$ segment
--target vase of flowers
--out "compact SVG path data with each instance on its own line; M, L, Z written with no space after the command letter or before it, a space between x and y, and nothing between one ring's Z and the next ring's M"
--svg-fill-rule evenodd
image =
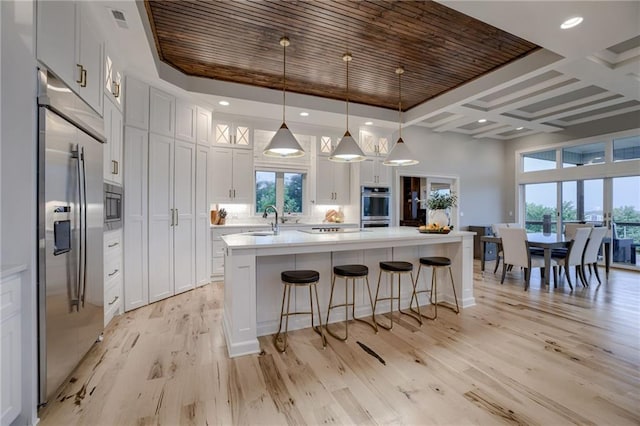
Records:
M454 192L446 193L436 191L432 191L427 199L428 217L428 224L434 224L441 228L449 225L450 218L449 217L450 208L457 206L457 196Z

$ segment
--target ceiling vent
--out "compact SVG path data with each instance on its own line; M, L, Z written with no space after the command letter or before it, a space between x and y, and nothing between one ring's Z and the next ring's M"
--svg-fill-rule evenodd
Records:
M110 9L112 15L118 27L122 28L127 29L129 28L125 18L125 16L123 12L119 10L114 9Z

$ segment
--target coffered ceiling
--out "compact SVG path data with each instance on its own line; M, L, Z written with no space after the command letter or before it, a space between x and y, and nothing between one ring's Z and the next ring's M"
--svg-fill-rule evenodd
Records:
M394 71L399 64L406 68L403 80L403 124L425 126L436 132L458 132L475 138L510 139L541 132L548 133L622 117L640 122L640 1L437 1L245 1L97 1L90 2L105 29L112 33L130 70L142 76L153 74L188 91L210 97L211 104L223 97L232 101L224 112L277 118L282 86L282 49L277 40L285 34L292 43L287 49L287 119L335 125L344 116L345 70L342 54L348 49L353 55L350 71L351 114L359 124L371 119L384 127L391 127L397 119L398 81ZM561 31L559 23L576 14L585 17L583 24L571 30ZM116 25L111 16L114 9L125 14L129 28ZM304 109L312 113L303 120L296 113Z

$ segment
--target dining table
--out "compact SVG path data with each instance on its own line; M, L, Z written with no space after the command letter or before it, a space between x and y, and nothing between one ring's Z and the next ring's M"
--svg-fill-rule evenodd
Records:
M559 235L555 233L527 233L527 239L530 248L539 248L543 249L545 270L544 277L544 284L549 286L551 273L551 255L553 249L566 248L570 247L571 239L566 239L564 235ZM481 257L481 271L484 272L485 266L485 261L484 256L486 248L486 244L491 243L498 245L498 253L502 244L501 238L497 236L481 236L480 240L482 244ZM609 248L610 240L606 238L602 240L605 245L605 265L606 275L608 278L610 263L610 252Z

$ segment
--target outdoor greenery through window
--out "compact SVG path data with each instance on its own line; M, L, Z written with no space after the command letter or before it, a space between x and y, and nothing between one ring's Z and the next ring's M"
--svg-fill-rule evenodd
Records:
M303 213L304 197L304 190L305 174L298 172L268 171L256 171L256 213L262 213L267 206L271 205L275 205L278 210L283 213Z

